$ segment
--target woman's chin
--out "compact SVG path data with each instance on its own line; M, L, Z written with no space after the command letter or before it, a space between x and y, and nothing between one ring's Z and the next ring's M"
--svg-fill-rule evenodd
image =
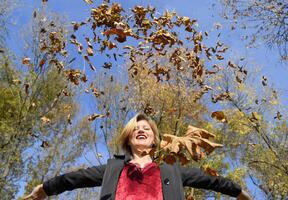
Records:
M145 151L149 151L153 148L150 147L153 145L143 144L138 144L134 145L134 148L132 148L139 152L140 151L141 152Z

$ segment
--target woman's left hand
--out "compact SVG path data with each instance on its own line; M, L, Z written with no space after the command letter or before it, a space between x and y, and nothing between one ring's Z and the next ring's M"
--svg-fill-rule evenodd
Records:
M252 199L246 191L242 190L240 194L237 196L237 200L252 200Z

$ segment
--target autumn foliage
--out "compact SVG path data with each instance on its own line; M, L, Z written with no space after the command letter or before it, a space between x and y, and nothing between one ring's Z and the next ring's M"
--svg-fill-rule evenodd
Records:
M265 76L259 76L257 85L254 71L247 66L245 58L235 59L225 55L229 50L228 45L221 42L221 33L210 33L200 29L197 20L169 11L159 12L155 7L138 5L128 9L117 3L106 1L99 3L92 0L84 0L89 10L88 17L84 20L69 22L70 30L65 29L57 17L45 16L45 6L50 2L42 0L43 11L35 10L32 15L33 32L28 51L19 57L21 68L17 71L6 48L0 48L1 67L0 76L0 89L1 93L0 106L1 155L0 176L1 195L7 190L7 198L11 199L16 192L10 188L15 187L15 180L19 180L27 172L31 173L31 178L26 186L27 191L44 179L68 171L74 170L73 166L81 155L90 152L100 164L108 157L121 152L115 138L129 118L137 112L142 112L154 119L160 131L161 142L157 148L149 153L158 163L165 162L172 164L176 162L188 166L198 166L212 176L224 175L244 185L245 177L250 178L255 185L267 195L279 200L287 194L287 125L284 112L280 104L280 96ZM220 197L208 192L186 190L187 199L202 199L209 196ZM83 199L96 198L88 192L82 193L78 193ZM27 158L22 157L22 153L34 149L36 153ZM84 99L84 103L78 104L78 97ZM99 148L99 144L106 147L107 152ZM231 167L231 163L240 163L240 165ZM210 36L216 39L208 42ZM273 169L275 174L268 173ZM44 24L43 18L47 19Z

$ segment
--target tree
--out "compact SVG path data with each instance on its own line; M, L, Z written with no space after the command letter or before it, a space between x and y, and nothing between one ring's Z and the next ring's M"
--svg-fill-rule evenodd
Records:
M63 144L63 137L67 135L67 143L70 140L76 141L82 137L87 137L89 126L78 128L81 137L78 138L67 126L72 122L74 114L71 110L76 110L76 105L71 97L72 89L68 87L68 83L65 76L59 73L59 67L64 64L58 60L60 56L58 55L65 43L65 30L60 25L53 21L53 16L43 24L43 15L34 11L34 15L33 29L29 35L30 42L26 50L26 54L22 61L21 69L17 69L6 51L1 53L0 68L1 113L0 117L1 121L0 127L1 135L0 149L1 157L0 194L3 199L13 199L17 191L17 184L19 180L24 178L27 171L27 162L30 163L30 167L37 166L43 170L42 173L37 173L32 176L32 184L43 179L47 173L53 171L48 167L44 168L43 163L57 159L57 155L50 159L59 149ZM77 152L72 154L70 150L66 150L64 158L58 157L58 161L61 160L61 166L69 162L73 162L81 153L85 146L83 140L78 141L82 142ZM34 151L37 149L46 148L53 146L53 142L58 145L58 149L51 150L50 153L44 152L36 157L30 156L26 156L25 152ZM55 174L59 173L59 166L53 168ZM56 136L59 130L62 134ZM49 59L50 63L46 63L47 59Z
M1 49L4 48L5 44L5 38L9 31L8 32L7 25L9 24L9 20L11 16L11 14L16 7L16 6L18 2L17 0L1 0L0 11L0 28L1 26L0 33L0 50L4 51Z
M288 5L287 1L283 0L273 0L275 1L267 0L262 1L260 0L253 1L231 0L222 0L224 7L224 17L232 20L232 29L235 29L235 27L242 27L246 29L248 27L252 27L252 32L250 40L251 44L255 43L260 38L270 47L278 47L280 55L282 60L287 61L288 57L287 45L288 41L288 19L287 17Z
M234 66L220 75L215 83L217 88L217 97L225 97L217 100L223 102L223 115L216 117L220 121L224 118L226 119L222 129L222 143L227 145L227 152L234 160L238 160L249 168L244 172L252 181L264 194L268 199L285 199L287 196L287 163L284 161L287 160L287 132L283 131L287 128L284 113L287 108L280 103L280 97L277 91L268 85L268 81L266 77L262 77L257 85L257 79L254 72L246 72L244 77L237 72L240 68L243 71L247 69L241 63L235 64L230 61L230 66Z
M284 125L269 126L273 105L277 100L275 91L269 90L264 93L257 93L257 88L252 88L247 80L249 74L245 67L228 60L224 57L228 47L220 41L219 34L214 45L205 45L205 40L211 33L199 31L196 20L167 11L161 14L151 7L136 6L129 10L124 9L120 4L107 1L91 5L93 1L85 1L91 6L89 19L78 22L72 22L73 33L69 32L58 22L60 18L34 11L31 36L26 42L30 48L22 60L24 70L16 70L11 61L7 62L3 59L1 74L4 98L0 102L4 112L0 113L4 123L0 125L0 130L4 132L1 147L1 160L4 166L0 168L6 176L1 179L2 192L11 190L7 199L12 198L15 192L10 189L18 178L23 176L26 163L23 154L29 150L37 150L37 155L28 157L31 164L27 166L32 175L27 184L27 190L48 177L70 170L71 165L86 148L91 146L97 161L102 162L98 146L102 142L107 146L107 157L119 151L115 138L129 117L136 112L143 112L155 119L160 130L162 142L156 152L145 152L155 154L158 162L172 163L177 160L184 165L196 165L203 168L206 172L216 176L220 173L243 183L245 175L249 174L256 185L261 181L261 189L269 195L281 199L286 191L286 165L284 164L287 142L281 142L286 138ZM83 93L83 86L85 95L93 99L94 104L86 119L78 121L76 116L77 106L74 98ZM76 48L79 55L88 65L90 69L75 66L74 59L69 59L69 53L75 55L71 46ZM195 190L188 190L186 196L202 198L209 197L222 198L217 194ZM268 167L279 167L277 176L264 176ZM236 161L247 166L248 170L230 165ZM268 158L263 152L269 152L270 157L274 156L272 161L268 163L262 161ZM98 54L105 58L102 65L95 61ZM70 198L89 198L79 192L75 196L71 194ZM124 67L121 72L123 79L115 79L120 72L119 67L122 63ZM223 143L224 147L211 152L220 145L215 142ZM267 83L264 76L261 84L266 87ZM257 97L263 95L260 106ZM71 148L70 143L75 144L77 151ZM34 167L41 169L41 173L35 172ZM77 136L75 129L82 133ZM97 135L93 134L92 124ZM255 151L251 152L251 147L255 147ZM269 134L273 129L276 134ZM216 142L210 141L213 136ZM274 183L279 178L279 184Z

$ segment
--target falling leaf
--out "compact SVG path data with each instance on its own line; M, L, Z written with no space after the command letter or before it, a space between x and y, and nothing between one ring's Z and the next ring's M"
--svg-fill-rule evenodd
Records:
M30 62L30 58L27 57L22 59L22 64L27 66L31 66Z
M216 170L215 170L208 166L204 166L206 167L203 167L203 170L207 173L212 176L217 176L215 177L219 176L219 175Z
M277 113L275 117L273 118L276 119L281 120L282 116L282 115L278 110Z
M190 195L186 197L186 200L195 200L194 196L192 195Z
M83 0L88 4L93 4L93 0Z
M17 79L14 79L12 80L13 84L21 84L21 80Z
M222 28L222 24L218 22L213 24L215 25L214 26L217 30Z
M113 48L117 47L115 43L109 41L107 47L108 45L109 50L113 49Z
M48 142L46 141L42 141L42 144L40 145L42 148L46 148L50 146Z
M45 124L49 123L50 121L50 119L44 116L42 118L41 116L41 121Z
M176 161L176 157L174 155L170 154L166 155L165 155L163 159L167 164L174 164Z
M94 55L93 48L90 46L88 46L86 51L88 55L89 56L93 56Z
M39 63L39 67L42 68L46 62L46 58L42 58L44 59L41 59Z
M71 126L72 123L71 116L70 112L67 117L67 121Z
M71 70L67 70L66 69L65 74L68 80L75 84L75 85L79 85L79 79L81 74L80 70L70 69Z
M216 96L212 96L212 101L213 103L217 103L219 101L227 100L231 100L232 99L230 93L229 92L225 92L223 93L222 93Z
M107 117L105 115L97 114L93 114L89 116L88 119L90 121L94 121L95 119Z
M29 83L25 83L24 85L25 89L25 93L28 94L29 93L29 89L30 85Z
M112 63L110 62L105 62L103 66L103 68L108 69L110 69L112 67Z
M133 34L132 35L132 31L131 29L123 30L125 29L112 28L112 29L105 31L103 34L107 36L116 34L117 36L116 40L121 43L125 42L126 40L126 36L132 36Z
M224 123L227 122L227 118L224 113L223 111L216 111L212 113L211 116L211 117L216 119Z
M252 119L259 121L262 120L262 116L256 112L252 112Z
M230 61L228 61L228 66L232 68L238 68L236 67L238 66Z
M180 150L184 149L188 151L192 158L193 159L197 161L205 156L205 153L210 154L214 149L218 147L222 147L223 145L211 142L211 141L207 140L212 137L212 138L216 136L215 135L203 129L202 129L195 127L189 125L186 133L183 137L179 137L174 135L166 134L163 135L163 139L160 143L161 148L177 155L178 154ZM169 158L169 161L171 161L171 158Z
M262 84L263 86L267 86L267 77L263 76L262 77Z
M83 74L83 77L82 75L81 79L83 82L87 82L88 80L85 74Z
M93 87L92 92L95 96L96 98L100 96L101 94L95 87L94 89Z
M189 163L190 161L184 153L179 153L177 154L177 158L178 158L180 163L182 164L180 165L185 165Z
M99 153L98 153L95 155L99 158L103 158L103 155Z
M222 55L216 54L216 58L219 60L223 60L224 58Z

